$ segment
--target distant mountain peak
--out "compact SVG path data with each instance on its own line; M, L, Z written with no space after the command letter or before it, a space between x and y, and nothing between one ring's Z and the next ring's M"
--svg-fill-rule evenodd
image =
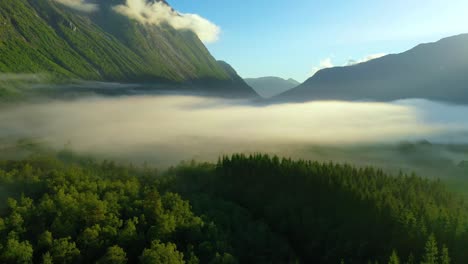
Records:
M468 104L468 34L461 34L456 36L448 37L432 43L421 44L405 52L398 54L391 54L365 62L349 66L338 67L323 69L297 87L275 97L273 101L300 101L323 100L364 100L389 101L412 98L419 98L440 101Z
M297 85L298 85L301 83L292 78L288 78L290 79L286 80Z
M252 78L246 78L245 81L264 98L268 98L279 94L292 88L296 87L300 83L291 78L287 80L279 77L271 76L266 77Z

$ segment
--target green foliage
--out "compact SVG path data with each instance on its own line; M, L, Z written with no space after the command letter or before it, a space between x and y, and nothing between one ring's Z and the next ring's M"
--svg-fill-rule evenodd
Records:
M37 242L37 246L42 249L49 248L51 248L54 241L53 242L53 237L51 232L47 231L46 231L40 235Z
M98 262L98 264L126 264L128 260L127 259L125 251L120 247L118 246L111 246L113 247L109 247L105 255Z
M237 262L235 258L231 255L228 253L226 253L222 255L218 254L216 255L215 259L214 259L209 263L214 264L236 264Z
M406 260L405 264L416 264L415 258L413 254L410 254L407 261Z
M397 251L393 251L389 259L388 264L400 264L400 260L396 252Z
M263 263L404 263L462 263L468 256L465 247L467 240L467 208L460 199L448 192L440 182L404 175L393 177L373 168L356 168L351 166L284 159L262 155L224 157L216 164L184 163L161 174L152 169L118 165L108 161L99 162L61 153L58 158L38 156L19 161L0 161L0 187L8 193L18 194L5 200L0 215L0 263ZM437 241L445 247L439 250Z
M190 204L177 194L168 192L160 192L158 187L160 179L155 171L147 169L139 169L132 166L118 166L111 162L96 163L88 159L75 159L69 155L59 155L70 162L64 162L53 158L39 157L21 161L0 161L0 186L9 192L24 194L7 199L0 220L0 257L0 263L34 262L73 263L133 263L138 262L140 256L151 258L162 252L161 258L177 259L192 263L202 260L208 262L215 259L217 255L228 256L232 248L223 236L217 236L223 232L208 219L204 220L193 213Z
M447 247L445 246L443 246L440 258L440 264L449 264L451 263L451 259L449 255L449 251Z
M0 72L15 73L48 73L62 79L80 78L90 80L127 81L188 81L196 79L210 78L218 80L230 80L229 75L214 59L193 32L180 32L168 26L148 27L130 20L112 11L110 6L103 6L97 14L87 14L75 11L49 0L0 1ZM0 97L9 91L0 89Z
M150 248L144 250L140 260L142 264L163 264L167 263L176 264L181 264L185 263L183 259L183 254L177 251L176 245L170 243L164 244L159 241L153 241Z
M74 263L80 255L80 250L77 248L75 243L70 241L72 239L69 237L65 238L63 238L54 240L51 247L50 252L54 263Z
M412 175L400 175L395 177L373 168L356 168L349 165L343 165L305 161L295 161L262 155L234 155L230 157L225 157L213 168L208 163L194 166L181 165L168 173L175 176L172 190L180 193L194 204L194 209L201 212L210 210L205 208L197 209L198 198L192 194L204 193L209 206L215 204L220 200L225 201L241 206L257 219L261 220L274 233L287 240L290 246L300 260L310 263L339 263L342 258L347 263L388 262L389 258L388 253L395 249L403 259L409 259L412 254L416 260L422 260L427 237L432 233L450 248L455 263L459 263L468 256L463 247L467 237L467 207L460 198L450 193L440 181L432 181Z
M5 247L1 256L2 263L14 263L23 264L32 263L33 255L33 249L30 243L27 241L20 242L15 238L11 237L7 239Z
M438 258L439 254L438 249L437 242L434 235L432 233L429 237L425 247L425 252L423 256L423 259L422 264L437 264L438 262Z
M53 260L52 257L49 252L46 252L42 257L42 264L53 264Z

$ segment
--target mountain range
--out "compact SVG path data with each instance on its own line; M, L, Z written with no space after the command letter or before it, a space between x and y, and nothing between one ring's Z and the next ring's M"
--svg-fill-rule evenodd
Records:
M260 95L265 98L268 98L277 95L295 87L299 85L299 82L291 78L286 80L278 77L262 77L258 78L244 78L245 82L250 86Z
M165 84L166 88L191 87L195 90L205 87L210 91L218 94L239 97L258 96L237 74L228 64L218 61L212 56L196 34L190 30L177 30L167 23L156 25L147 25L116 12L114 7L119 4L124 4L125 0L95 1L91 4L99 7L93 12L80 11L63 4L64 1L42 0L1 0L0 5L0 73L35 73L46 74L55 80L81 80L131 83L132 82Z
M275 97L273 101L287 102L294 101L299 102L315 100L356 100L389 101L410 98L418 98L464 104L468 103L468 33L456 36L448 37L434 43L422 44L400 54L389 55L366 62L350 66L323 69L299 86Z
M191 30L174 28L170 23L146 24L116 11L115 6L126 4L126 0L96 0L80 1L58 0L2 0L0 6L0 84L5 80L1 75L10 74L33 74L46 75L48 80L58 83L79 80L145 84L142 89L165 90L191 92L235 98L256 97L260 94L264 97L274 97L268 102L299 102L315 100L355 100L388 101L411 98L418 98L464 104L468 102L468 33L443 39L434 43L422 44L400 54L393 54L353 65L324 69L319 71L301 85L292 79L286 80L275 77L267 77L243 80L230 65L213 57L195 32ZM98 7L92 12L78 10L64 3L84 3ZM150 0L146 3L161 3L169 7L166 1ZM3 87L0 96L6 91Z

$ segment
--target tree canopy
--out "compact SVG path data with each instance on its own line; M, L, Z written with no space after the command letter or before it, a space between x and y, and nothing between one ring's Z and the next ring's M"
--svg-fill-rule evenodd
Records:
M61 153L55 157L38 156L18 161L0 161L0 187L3 191L0 210L0 263L341 263L407 263L462 263L468 256L464 246L467 242L467 209L463 200L447 191L441 182L428 180L414 175L392 176L374 168L356 168L349 165L296 161L263 155L222 157L218 163L183 163L164 172L149 168L118 164L107 161L100 162Z

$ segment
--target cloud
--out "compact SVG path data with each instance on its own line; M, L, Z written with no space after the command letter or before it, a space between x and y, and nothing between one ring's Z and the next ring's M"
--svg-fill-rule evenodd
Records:
M93 12L98 10L98 5L90 3L86 3L86 1L84 0L52 0L54 1L79 11L86 12Z
M372 54L358 60L351 59L345 64L341 66L350 66L370 61L387 55L386 53L378 53L376 54ZM328 58L321 60L318 66L314 67L311 72L312 77L315 74L319 71L323 69L335 67L333 63L331 58Z
M323 69L335 67L334 66L332 62L331 58L327 58L320 61L320 62L319 66L314 67L312 70L311 74L314 75L319 71Z
M346 66L350 66L366 62L379 58L380 58L387 55L386 53L378 53L376 54L372 54L358 60L354 60L352 59L347 62Z
M166 23L178 30L191 30L205 43L209 43L217 41L219 39L219 35L221 31L219 27L208 20L196 14L183 13L179 13L163 2L148 2L145 0L126 0L126 4L113 7L115 11L141 23L151 25L158 25Z

